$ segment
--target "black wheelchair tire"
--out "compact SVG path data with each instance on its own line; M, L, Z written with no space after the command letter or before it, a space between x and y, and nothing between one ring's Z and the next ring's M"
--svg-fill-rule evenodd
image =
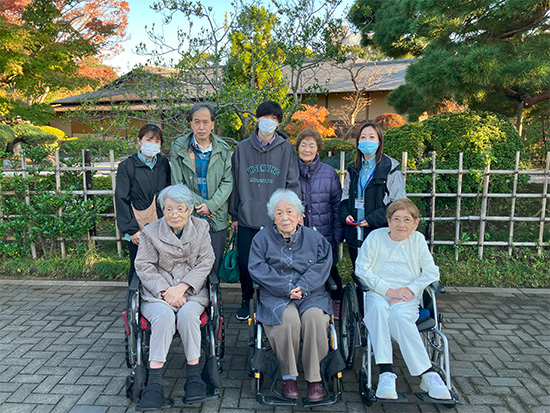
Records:
M342 292L340 311L339 329L338 333L339 345L341 353L347 368L350 369L353 365L355 360L355 356L357 336L357 332L356 313L358 309L356 293L354 284L348 281Z

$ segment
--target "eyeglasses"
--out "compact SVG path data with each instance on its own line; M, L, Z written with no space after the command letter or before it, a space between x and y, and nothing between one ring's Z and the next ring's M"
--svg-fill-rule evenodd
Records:
M164 208L163 211L164 215L181 215L185 214L188 210L188 208L186 207L180 207L176 209L168 208Z
M399 224L403 223L408 226L415 222L413 218L404 218L402 219L397 217L393 217L390 219L393 224Z

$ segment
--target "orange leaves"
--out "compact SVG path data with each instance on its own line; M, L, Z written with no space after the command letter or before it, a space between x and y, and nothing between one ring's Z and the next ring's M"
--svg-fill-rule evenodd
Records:
M328 118L329 113L326 108L306 105L302 105L302 108L293 115L290 123L286 126L285 130L291 135L297 135L302 130L306 128L311 128L315 129L325 138L335 136L335 131L331 124L330 120Z

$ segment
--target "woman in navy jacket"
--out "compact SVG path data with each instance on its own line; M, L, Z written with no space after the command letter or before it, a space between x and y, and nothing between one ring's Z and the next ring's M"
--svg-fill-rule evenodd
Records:
M323 150L324 143L319 132L311 128L306 128L298 135L295 146L299 154L300 181L302 197L305 207L304 225L314 229L328 240L332 248L333 262L330 275L337 285L337 290L331 292L331 297L334 302L335 315L339 315L339 301L342 289L342 283L336 265L338 260L337 243L343 241L343 230L339 219L338 210L342 192L341 184L336 169L320 161L319 152Z

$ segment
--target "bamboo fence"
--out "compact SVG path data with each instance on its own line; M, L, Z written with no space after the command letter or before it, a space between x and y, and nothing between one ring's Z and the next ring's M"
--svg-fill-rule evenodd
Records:
M455 247L455 256L457 260L460 246L477 246L479 256L483 257L485 247L499 247L507 249L509 255L515 247L531 247L536 249L539 255L550 246L550 240L544 240L544 231L550 223L550 216L547 211L550 194L548 190L550 183L550 152L547 154L545 168L541 170L520 170L520 152L516 154L515 166L514 170L492 170L489 161L483 171L463 169L463 153L459 155L459 167L453 170L437 168L437 156L433 154L431 168L419 170L407 170L407 153L403 152L401 161L402 171L405 182L410 175L430 176L429 192L407 193L408 197L428 200L429 210L423 219L428 223L426 237L431 249L438 245L450 245ZM116 225L116 208L114 200L115 196L117 163L111 150L108 166L91 166L89 160L89 151L82 150L82 167L63 167L57 150L55 154L55 165L51 173L55 174L55 191L50 192L61 194L68 193L78 196L83 196L85 200L94 195L108 195L113 200L113 212L96 215L114 222L115 234L110 236L97 236L91 230L86 238L90 244L107 241L116 242L118 253L121 253L123 236ZM515 224L522 222L535 222L539 225L538 238L531 241L514 241ZM509 222L509 232L507 241L493 241L486 239L487 222ZM82 176L83 190L65 191L61 186L61 175L67 171L80 172ZM531 216L516 216L517 199L541 199L540 210ZM542 184L540 193L518 193L518 181L520 175L528 175L532 178L539 177ZM512 182L512 189L510 193L489 193L491 177L496 175L509 175ZM463 177L471 173L482 174L483 178L481 193L466 193L462 191ZM509 215L491 215L488 207L490 198L511 198L511 204ZM454 216L436 216L437 199L456 198L456 210ZM437 180L440 175L458 175L456 192L437 192ZM91 175L98 172L109 175L111 179L112 190L93 190ZM479 215L462 215L463 200L467 198L478 198L481 197L481 207ZM454 222L454 239L436 239L436 223ZM465 222L478 224L477 240L461 241L462 228ZM24 177L28 177L28 164L23 156L20 169L3 169L4 173L20 174ZM65 239L58 239L62 258L66 255ZM340 155L340 171L345 172L345 155L342 151ZM28 206L31 201L32 191L27 191L24 198ZM0 191L0 196L15 196L15 191ZM32 244L30 252L33 258L37 257L36 245ZM6 216L0 208L0 220L9 219L14 216ZM57 210L57 216L63 216L63 210Z

